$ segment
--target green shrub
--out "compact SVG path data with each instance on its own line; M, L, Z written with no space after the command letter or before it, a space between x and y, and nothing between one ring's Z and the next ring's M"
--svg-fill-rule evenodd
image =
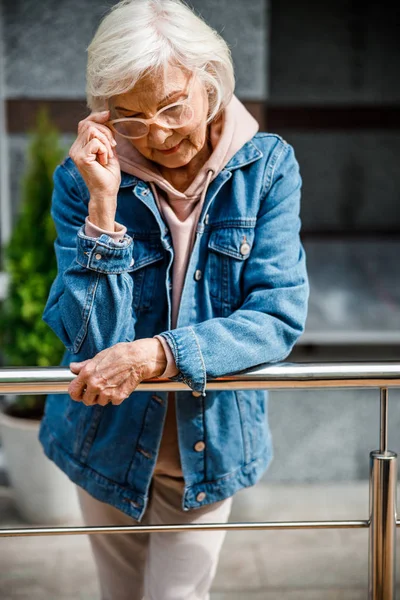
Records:
M9 242L5 249L5 269L9 277L8 295L0 310L0 334L1 350L6 363L11 366L54 366L59 364L64 350L62 343L41 318L51 285L56 275L57 268L53 244L56 236L54 224L50 215L51 200L53 187L53 172L65 154L65 150L61 147L59 134L50 122L46 110L42 109L38 115L35 129L31 132L28 153L28 164L22 180L22 199L19 213ZM29 397L25 396L17 401L21 408L28 405L33 408L44 401L36 396Z

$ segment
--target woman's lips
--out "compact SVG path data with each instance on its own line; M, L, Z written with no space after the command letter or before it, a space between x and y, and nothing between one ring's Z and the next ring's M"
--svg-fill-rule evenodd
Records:
M167 155L172 154L178 151L181 145L183 140L181 140L181 142L177 145L167 150L157 150L160 152Z

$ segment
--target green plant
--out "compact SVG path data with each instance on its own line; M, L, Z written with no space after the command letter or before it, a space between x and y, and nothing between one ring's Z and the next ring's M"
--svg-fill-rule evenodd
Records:
M61 147L59 134L50 121L46 110L42 108L38 114L35 128L30 134L26 171L23 176L21 207L10 240L5 249L5 269L9 277L8 293L0 314L0 336L1 348L6 364L14 366L53 366L59 364L64 348L61 342L41 318L51 285L56 275L57 268L53 245L56 235L54 224L50 212L53 183L52 176L55 169L62 159L66 151ZM19 396L7 412L36 417L41 416L44 405L44 396Z

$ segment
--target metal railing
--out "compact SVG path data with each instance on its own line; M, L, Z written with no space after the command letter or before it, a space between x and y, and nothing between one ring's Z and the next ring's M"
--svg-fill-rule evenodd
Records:
M218 390L318 388L378 388L380 392L380 426L379 449L370 452L369 520L241 523L138 526L59 527L0 529L0 537L23 536L133 533L172 532L200 530L251 530L369 528L369 579L368 586L369 600L395 600L396 590L396 529L400 524L397 520L396 498L397 484L397 454L388 450L388 388L400 387L400 363L381 363L285 364L262 366L252 370L207 381L207 390ZM0 394L49 393L66 393L69 383L76 377L67 368L12 368L0 370ZM185 384L172 382L167 379L155 379L140 383L137 391L176 391L189 389Z

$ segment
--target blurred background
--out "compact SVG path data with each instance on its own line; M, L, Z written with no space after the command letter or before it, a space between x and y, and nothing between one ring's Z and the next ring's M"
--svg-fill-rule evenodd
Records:
M307 256L311 288L309 315L305 332L288 359L299 362L316 361L398 360L400 356L400 60L400 9L395 3L352 0L249 0L189 0L189 4L223 35L231 47L237 75L236 94L259 121L261 130L279 134L294 147L303 179L302 210L302 237ZM78 121L88 114L84 97L86 50L102 16L114 2L102 0L41 0L2 0L0 12L0 302L5 300L10 289L4 250L16 228L24 197L30 197L24 181L29 165L30 132L36 125L39 108L45 107L51 124L58 129L61 151L65 156L74 139ZM365 518L368 507L368 454L378 446L379 396L376 390L271 392L269 412L276 456L261 485L239 496L233 513L237 520L323 518ZM232 533L221 560L213 599L231 598L348 599L366 598L367 538L344 532L309 534L282 533L278 539L272 531L262 539L248 538L246 558L234 548L233 540L246 540ZM60 589L49 584L51 567L32 566L31 560L35 542L46 552L55 541L45 540L0 540L0 553L10 547L8 575L0 570L0 596L7 598L64 598ZM68 575L73 555L89 561L88 548L66 538L58 541L59 558L63 556L65 598L95 598L92 581L71 591ZM14 504L7 464L0 444L0 523L21 522ZM391 391L389 448L399 451L400 393ZM33 549L26 559L15 560L22 546ZM276 559L270 551L278 545L281 551ZM39 220L31 228L40 228Z

